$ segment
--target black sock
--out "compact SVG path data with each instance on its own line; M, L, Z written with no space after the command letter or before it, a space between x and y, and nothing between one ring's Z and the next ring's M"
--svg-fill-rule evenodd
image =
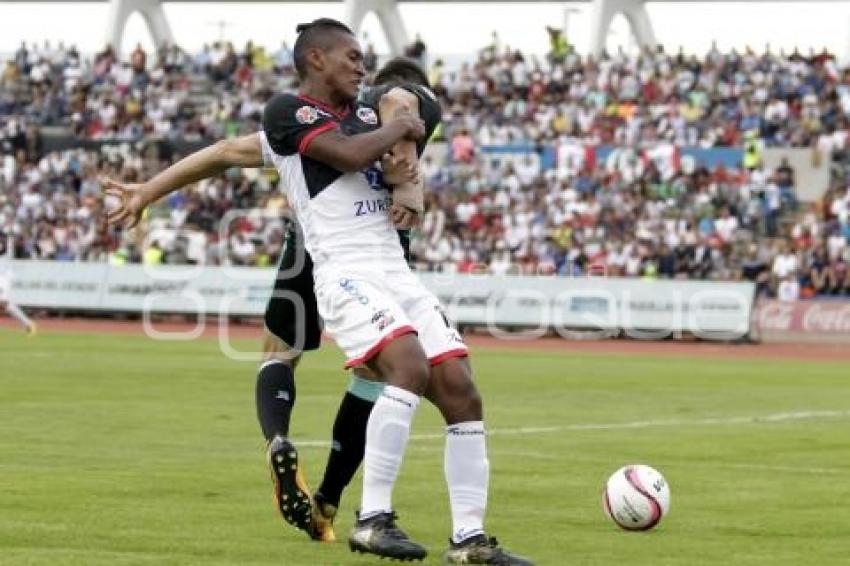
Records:
M258 419L266 440L271 440L275 435L288 436L291 412L295 402L295 386L293 370L286 364L276 361L263 363L258 373L256 387L256 402Z
M317 491L317 498L338 507L340 502L342 492L347 487L364 458L367 424L374 402L368 401L356 396L350 392L346 392L339 407L333 428L333 441L323 479Z

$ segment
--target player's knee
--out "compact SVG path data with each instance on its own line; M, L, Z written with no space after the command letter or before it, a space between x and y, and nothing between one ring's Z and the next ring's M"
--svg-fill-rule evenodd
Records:
M468 416L469 420L482 420L483 416L483 402L480 394L477 389L473 385L470 391L464 396L464 413Z
M417 337L413 334L395 339L374 359L368 364L379 373L385 377L388 384L400 387L420 395L424 393L427 386L430 374L430 368L426 357Z
M481 420L483 416L483 404L481 396L474 382L471 369L467 360L463 359L453 359L443 363L437 371L437 378L440 383L434 383L435 399L449 424L474 420Z
M263 351L262 358L263 362L276 360L289 366L294 370L297 365L301 356L301 352L292 348L282 341L269 333L266 333L263 342Z
M476 387L470 373L464 372L453 375L453 383L450 384L450 390L456 407L456 411L463 420L481 420L483 412L483 404L481 396Z
M262 360L264 363L270 361L278 361L290 367L294 370L297 366L301 357L301 353L290 349L270 348L272 349L265 349L263 353Z
M399 365L398 371L400 376L408 386L406 388L416 393L421 394L425 391L429 379L430 369L426 358L424 356L419 359L403 359Z

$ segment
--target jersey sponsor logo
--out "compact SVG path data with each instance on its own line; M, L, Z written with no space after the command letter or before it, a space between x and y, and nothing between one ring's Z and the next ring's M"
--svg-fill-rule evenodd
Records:
M375 312L370 320L374 324L378 331L382 331L384 330L395 321L394 317L390 314L388 309L382 309Z
M388 188L384 181L382 171L373 165L363 172L370 187L372 189L376 191L386 190Z
M378 122L378 118L375 112L372 108L366 107L361 107L357 109L356 115L359 119L364 122L371 125L376 125Z
M363 294L357 286L354 281L346 278L341 278L339 281L340 287L349 294L362 305L366 305L370 302L368 297Z
M298 109L295 114L296 121L302 124L313 124L318 119L319 115L317 109L311 106L307 106L305 105Z
M392 199L388 196L381 199L363 200L354 202L355 212L356 217L364 216L380 212L384 212L388 210L392 204Z
M446 339L450 342L458 343L465 346L465 344L457 331L453 329L447 330Z

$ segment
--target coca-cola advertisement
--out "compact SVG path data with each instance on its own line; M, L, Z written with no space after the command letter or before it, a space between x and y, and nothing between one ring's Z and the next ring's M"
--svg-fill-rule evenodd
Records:
M834 301L803 301L793 302L765 301L758 304L755 313L755 319L758 327L763 331L802 332L833 334L850 334L850 301L844 300Z

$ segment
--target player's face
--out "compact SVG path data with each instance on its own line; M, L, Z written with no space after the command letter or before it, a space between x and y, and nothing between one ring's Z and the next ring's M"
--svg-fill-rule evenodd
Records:
M355 100L366 73L363 61L363 54L359 44L353 36L343 33L337 33L337 40L331 48L325 52L326 61L325 70L327 84L348 100Z

